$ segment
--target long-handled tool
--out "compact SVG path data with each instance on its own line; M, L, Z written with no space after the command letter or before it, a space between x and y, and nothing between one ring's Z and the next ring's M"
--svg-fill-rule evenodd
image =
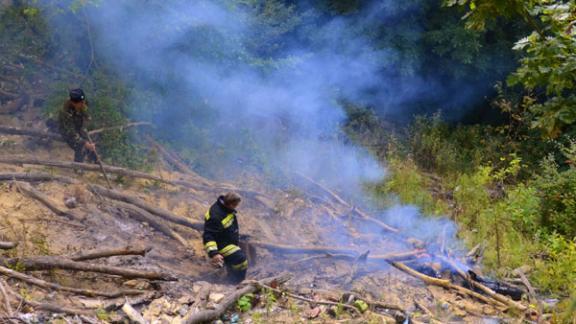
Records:
M109 188L109 189L113 189L113 188L110 181L108 176L104 168L101 160L95 148L93 151L93 152L96 158L96 162L99 164L102 174L103 174ZM91 144L95 147L93 142L89 134L86 131L86 135L89 142Z

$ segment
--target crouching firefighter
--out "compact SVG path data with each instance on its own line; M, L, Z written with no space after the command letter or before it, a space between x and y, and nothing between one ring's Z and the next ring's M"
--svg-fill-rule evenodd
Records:
M206 213L203 237L203 242L207 253L210 258L212 264L217 267L222 267L225 263L228 273L229 278L233 283L238 283L245 279L248 263L245 253L239 246L239 228L236 209L239 205L241 201L241 197L237 193L229 192L224 195L219 197Z

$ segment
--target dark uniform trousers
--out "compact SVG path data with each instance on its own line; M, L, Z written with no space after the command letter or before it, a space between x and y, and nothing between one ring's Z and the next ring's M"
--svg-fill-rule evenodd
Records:
M77 111L72 105L71 101L67 101L64 105L58 116L58 122L59 130L63 138L66 142L74 151L74 162L84 162L86 158L88 162L95 163L97 162L97 157L95 153L86 149L84 145L88 140L88 134L85 125L86 121L91 119L86 111Z
M245 279L248 263L245 253L239 246L239 227L235 210L227 208L222 201L222 197L220 197L205 214L205 222L203 238L204 246L210 258L217 254L221 254L224 258L229 277L233 282L237 283Z

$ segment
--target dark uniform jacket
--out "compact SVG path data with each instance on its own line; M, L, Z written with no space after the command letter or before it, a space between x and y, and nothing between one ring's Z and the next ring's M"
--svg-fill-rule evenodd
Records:
M205 215L205 221L203 237L203 243L210 258L219 253L225 256L229 253L233 250L227 251L233 246L237 247L239 243L239 227L236 214L236 210L228 208L224 205L222 196L220 196L217 201L213 204Z
M86 128L86 123L90 118L87 112L78 112L72 105L71 101L67 101L64 105L58 116L59 130L63 138L68 144L74 148L78 148L84 145L84 144L88 139L88 134Z

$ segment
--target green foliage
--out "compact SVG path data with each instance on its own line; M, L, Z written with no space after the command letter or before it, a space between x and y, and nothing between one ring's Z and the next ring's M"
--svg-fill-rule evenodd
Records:
M92 74L91 82L82 87L86 93L88 106L91 119L88 124L88 130L125 125L128 121L126 113L130 91L114 74L101 70L97 70ZM107 163L139 169L145 169L154 163L155 156L148 154L144 145L140 144L131 137L132 132L120 130L112 130L101 133L94 138L99 154ZM67 87L62 84L56 84L51 95L47 100L46 109L46 116L56 121L58 111L62 110L62 105L67 99Z
M539 261L536 269L536 273L533 277L538 286L548 291L555 292L575 292L576 290L576 264L576 238L571 240L558 234L553 234L547 237L545 244L550 261Z
M546 231L550 232L556 232L567 237L576 237L576 220L574 216L576 212L576 168L572 167L564 171L560 171L551 156L542 162L542 174L536 175L535 184L539 191L542 198L542 217L541 224Z
M470 0L448 0L443 2L448 6L463 5L469 5L470 9L466 15L468 27L476 29L484 29L487 22L503 16L508 19L522 18L533 31L529 36L517 41L514 50L523 51L524 56L520 61L520 67L507 79L510 85L520 85L531 93L537 93L543 90L544 94L533 95L534 99L529 108L533 115L529 121L533 127L541 130L548 137L555 138L561 135L569 125L576 123L576 96L574 92L576 85L575 73L576 69L576 30L573 26L575 19L576 5L573 1L553 0L535 0L527 1L519 0L509 1L487 0L480 1Z
M389 141L386 150L388 177L383 183L369 187L380 206L385 207L395 202L390 196L397 197L401 202L418 205L428 215L447 215L459 223L460 229L459 235L471 246L484 242L487 246L484 256L484 265L495 274L505 274L521 265L532 265L536 270L530 278L543 290L561 295L573 291L573 270L576 266L574 255L576 189L576 177L572 161L576 161L576 142L569 141L566 145L555 145L541 146L556 153L557 158L551 155L539 164L535 163L526 164L521 157L526 154L525 145L518 145L508 133L502 134L491 127L475 125L457 127L448 125L437 116L430 119L418 118L408 134L408 140ZM363 130L364 137L381 133ZM361 144L373 141L362 139Z
M443 121L440 114L436 114L431 118L417 117L410 129L408 147L418 165L426 170L433 170L441 175L453 174L457 172L471 172L482 165L491 164L497 166L503 154L507 153L509 148L493 128L479 125L464 127L450 125Z
M106 310L102 308L98 308L96 311L96 316L99 320L104 322L108 322L111 320L110 315Z
M243 312L247 312L248 311L252 308L252 304L254 299L254 295L252 294L245 294L238 299L236 303L236 307L239 311Z
M376 204L383 208L391 206L397 203L396 196L402 203L416 205L422 208L423 213L441 215L448 209L439 201L434 199L432 195L427 189L429 182L418 170L417 166L410 160L401 160L394 158L387 160L389 173L384 181L369 188L374 195Z
M23 56L38 55L46 55L51 48L52 35L50 34L47 22L40 13L40 8L30 5L21 4L11 6L6 9L0 11L0 55L4 62L17 62L21 60Z
M467 21L467 27L474 29L482 29L486 28L487 22L494 20L499 17L505 17L509 19L516 18L529 19L530 11L539 0L508 0L504 1L500 0L443 0L444 5L451 7L454 6L468 6L469 11L464 17Z

